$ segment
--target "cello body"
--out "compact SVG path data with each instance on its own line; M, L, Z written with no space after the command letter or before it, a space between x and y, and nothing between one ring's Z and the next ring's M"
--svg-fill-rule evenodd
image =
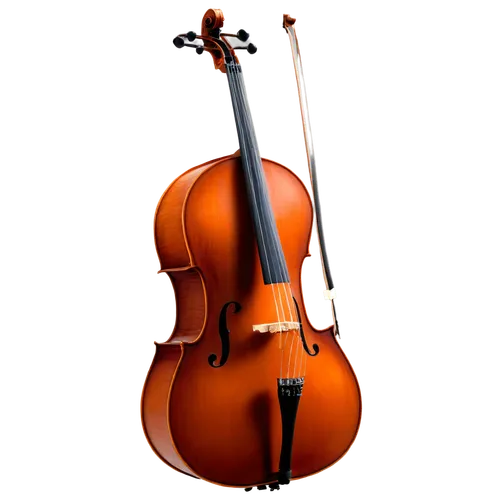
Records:
M276 380L280 370L279 346L286 341L284 333L255 331L255 324L276 321L273 292L263 281L240 156L235 154L206 163L185 172L174 181L160 199L155 216L155 241L161 268L171 278L176 300L176 324L167 342L156 343L156 352L144 386L141 404L142 423L147 440L159 458L178 471L224 486L247 487L274 483L276 479L285 424L277 395ZM291 288L301 321L304 343L314 344L315 355L303 356L302 349L290 349L285 370L307 363L304 386L294 424L290 479L297 479L319 472L339 460L353 443L360 423L361 399L357 379L331 328L317 331L308 321L301 290L301 268L308 251L313 219L313 207L307 190L296 175L280 164L262 158L262 165L279 236L288 267Z

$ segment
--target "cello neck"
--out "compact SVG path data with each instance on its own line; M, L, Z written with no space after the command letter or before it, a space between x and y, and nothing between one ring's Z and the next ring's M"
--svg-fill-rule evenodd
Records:
M274 215L270 201L268 190L246 93L241 67L238 63L231 62L226 64L226 72L228 80L236 124L249 206L252 218L262 271L265 284L289 283L290 279L278 232Z

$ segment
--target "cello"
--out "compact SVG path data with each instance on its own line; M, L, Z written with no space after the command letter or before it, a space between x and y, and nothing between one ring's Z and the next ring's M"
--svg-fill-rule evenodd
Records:
M155 342L156 352L145 382L141 400L141 416L146 439L160 459L179 472L223 486L274 490L283 485L326 469L345 454L356 437L361 418L361 395L355 374L337 340L338 327L334 311L334 325L319 331L310 324L305 309L301 286L301 269L310 242L314 210L308 191L296 175L283 165L260 157L240 64L234 51L245 48L251 55L257 50L243 29L234 34L222 33L224 17L220 10L210 8L203 17L201 36L189 31L173 39L177 48L192 47L200 54L207 52L213 57L215 68L227 76L239 143L239 152L191 168L174 180L161 197L155 213L154 236L161 269L171 279L176 299L176 322L170 338L164 343Z

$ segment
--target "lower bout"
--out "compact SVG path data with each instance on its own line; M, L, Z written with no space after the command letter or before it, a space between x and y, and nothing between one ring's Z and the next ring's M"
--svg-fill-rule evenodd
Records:
M195 362L196 355L180 366L172 390L170 412L170 428L176 447L192 474L221 485L239 487L270 483L277 479L282 441L281 413L277 395L277 378L266 375L264 368L254 372L240 370L229 362L219 370L213 370L205 361L206 369L189 370L191 362ZM357 380L347 360L340 351L319 341L322 355L309 361L296 419L292 451L292 478L304 477L325 469L340 459L353 443L360 423L361 401Z
M168 465L178 471L192 476L197 477L186 465L175 448L171 435L169 422L167 416L167 407L170 390L176 369L182 356L182 349L179 345L157 344L157 351L146 379L143 390L141 401L141 416L144 433L149 444L158 457Z

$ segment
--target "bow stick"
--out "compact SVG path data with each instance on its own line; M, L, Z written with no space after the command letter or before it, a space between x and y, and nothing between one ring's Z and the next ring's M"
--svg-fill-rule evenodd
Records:
M331 301L332 311L334 322L334 334L340 337L334 301L335 295L334 285L331 275L327 253L322 222L322 218L318 187L315 159L305 86L302 65L299 48L294 26L296 19L284 13L283 22L283 26L287 32L290 40L297 84L300 104L305 142L310 175L313 192L313 202L316 219L316 224L319 242L321 260L325 282L327 288L324 292L325 299Z

